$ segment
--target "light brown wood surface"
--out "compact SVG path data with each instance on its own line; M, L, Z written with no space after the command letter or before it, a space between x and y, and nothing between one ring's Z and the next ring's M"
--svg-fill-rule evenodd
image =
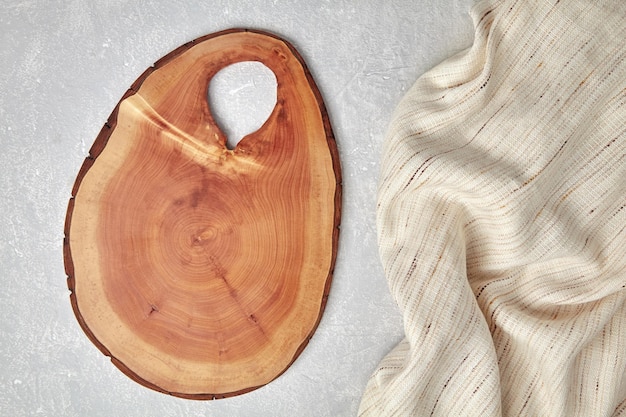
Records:
M73 308L79 323L94 344L131 378L150 388L186 398L209 399L240 394L265 385L286 370L304 348L317 326L327 299L336 256L341 204L340 168L336 146L322 98L301 57L290 44L273 35L257 31L229 30L198 39L177 49L148 69L123 97L96 140L79 173L70 199L65 228L64 258ZM207 104L207 91L212 76L227 65L244 61L260 61L273 71L277 80L277 103L267 122L257 131L243 138L234 150L229 150Z

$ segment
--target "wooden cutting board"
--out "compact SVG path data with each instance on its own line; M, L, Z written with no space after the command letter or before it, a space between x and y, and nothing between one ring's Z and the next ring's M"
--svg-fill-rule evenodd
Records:
M236 29L201 37L173 51L143 73L122 98L95 141L77 177L68 208L65 227L64 257L71 302L78 321L90 340L128 376L147 387L176 396L195 399L212 399L241 394L267 384L285 371L305 347L317 327L328 296L337 250L341 200L341 179L338 152L323 100L302 58L291 44L270 33ZM241 61L259 61L273 71L277 80L277 103L266 123L230 151L206 101L210 79L222 68Z

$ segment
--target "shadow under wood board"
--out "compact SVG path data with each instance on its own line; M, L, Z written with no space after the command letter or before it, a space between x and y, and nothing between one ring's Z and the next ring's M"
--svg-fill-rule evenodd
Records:
M142 74L122 98L95 141L77 177L68 208L65 227L64 257L71 302L79 323L92 342L130 378L154 390L189 399L213 399L242 394L269 383L285 371L305 347L317 327L327 299L336 257L341 205L341 178L338 154L329 119L320 94L300 55L289 43L272 34L259 31L232 29L196 39L171 52ZM214 120L206 98L210 79L222 68L241 61L259 61L273 71L277 80L277 103L270 116L260 129L242 139L233 150L226 148L226 138Z

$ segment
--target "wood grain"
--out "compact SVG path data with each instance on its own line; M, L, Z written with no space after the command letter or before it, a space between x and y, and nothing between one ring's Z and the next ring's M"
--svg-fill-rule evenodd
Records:
M339 158L329 119L319 92L299 53L288 42L265 32L235 29L203 37L183 45L147 69L124 95L96 139L78 175L68 207L65 227L64 258L74 315L89 338L114 364L135 381L155 390L191 399L213 399L244 393L266 384L284 372L305 347L317 326L326 303L336 257L341 205L341 180ZM211 78L225 66L242 61L259 61L272 70L277 78L277 104L265 124L230 150L208 107L207 92Z

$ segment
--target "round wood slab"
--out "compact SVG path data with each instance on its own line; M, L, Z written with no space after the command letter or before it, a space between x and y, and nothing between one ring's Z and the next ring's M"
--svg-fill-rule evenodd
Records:
M286 370L303 349L317 327L327 299L337 251L341 198L340 163L330 123L320 94L299 53L286 41L265 32L235 29L209 35L183 45L145 71L122 98L95 141L77 177L68 208L65 227L64 258L73 309L82 328L94 344L128 376L147 387L176 396L195 399L212 399L245 393L268 383ZM222 68L241 61L259 61L273 71L277 80L277 103L265 124L230 150L208 107L207 94L211 78Z

